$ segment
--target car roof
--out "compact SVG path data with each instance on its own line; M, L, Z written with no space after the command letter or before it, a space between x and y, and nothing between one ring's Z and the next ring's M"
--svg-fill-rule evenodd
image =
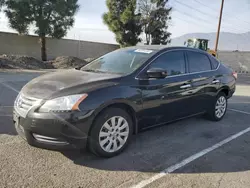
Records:
M199 49L187 47L179 46L174 46L170 47L165 45L144 45L140 46L136 46L128 47L126 49L136 50L137 49L149 50L153 50L157 52L158 51L162 51L162 50L166 51L173 50L190 50L200 52L204 52L204 51Z
M168 46L162 45L142 45L140 46L135 46L129 47L127 48L137 49L154 50L158 51L163 49L168 48Z

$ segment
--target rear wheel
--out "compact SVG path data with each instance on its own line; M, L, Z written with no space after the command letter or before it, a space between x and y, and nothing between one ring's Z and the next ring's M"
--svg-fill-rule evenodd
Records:
M225 93L221 92L220 92L217 97L216 100L213 105L208 112L208 116L211 120L215 121L219 121L223 119L224 115L226 114L227 106L227 99Z
M132 134L132 120L129 114L125 111L119 108L108 108L98 116L93 125L93 127L90 134L89 141L89 147L91 151L95 154L99 156L106 157L112 157L118 154L123 151L128 144L131 138Z

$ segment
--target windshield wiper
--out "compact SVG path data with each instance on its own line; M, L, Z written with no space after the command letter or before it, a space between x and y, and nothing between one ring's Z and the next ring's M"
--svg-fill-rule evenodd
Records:
M91 72L98 73L111 74L121 74L122 76L123 73L107 72L98 70L88 69L82 69L81 71Z
M101 73L107 73L102 71L97 70L87 69L83 69L82 71L90 72Z

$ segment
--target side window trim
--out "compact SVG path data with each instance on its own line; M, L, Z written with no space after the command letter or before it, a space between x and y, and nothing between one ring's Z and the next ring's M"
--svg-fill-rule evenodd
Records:
M209 56L210 61L212 65L212 69L215 70L219 67L220 63L215 57L211 56ZM215 61L217 65L218 66L214 67L213 61Z
M190 50L186 50L186 52L185 52L187 57L187 61L188 67L187 66L188 70L188 74L195 74L200 73L214 71L218 69L213 69L212 63L211 60L207 54L200 52L198 52ZM201 71L191 72L190 71L190 62L188 56L187 52L188 53L189 52L193 52L201 54L205 56L206 56L209 61L210 65L210 70Z
M207 54L204 55L208 58L208 59L210 63L211 70L213 70L213 66L211 60Z
M161 55L169 52L178 51L183 51L186 57L185 60L186 70L186 74L176 75L166 77L167 80L167 78L176 77L190 75L200 73L206 72L210 72L217 71L219 68L221 64L222 63L218 62L219 63L216 69L212 69L207 71L203 71L192 73L189 72L189 64L187 55L186 55L188 51L195 52L196 52L195 50L187 49L173 49L175 50L165 51L158 55L146 65L143 67L135 77L136 80L149 80L152 78L140 78L139 75L144 72L145 69L156 59Z
M186 74L189 74L189 63L187 54L187 50L182 51L184 52L185 62L186 70Z
M174 77L186 75L188 74L187 65L188 67L187 62L187 58L185 53L185 49L175 49L173 50L165 51L161 53L158 55L145 66L135 77L135 79L151 80L150 79L152 78L146 78L148 79L143 78L139 78L139 74L140 75L145 72L145 70L161 56L167 53L179 51L182 51L183 53L185 65L185 73L177 75L175 75L167 76L165 79L172 77Z

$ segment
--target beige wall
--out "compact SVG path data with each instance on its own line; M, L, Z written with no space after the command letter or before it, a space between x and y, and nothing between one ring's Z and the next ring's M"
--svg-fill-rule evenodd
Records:
M114 50L120 47L118 45L99 43L73 40L59 39L61 40L48 38L47 41L47 53L48 59L53 59L59 56L73 56L78 57L84 59L89 58L93 58L98 57L106 53ZM0 32L0 40L1 44L0 49L0 54L15 54L32 56L40 60L40 46L38 37L34 36L20 36L16 34L10 33Z
M242 51L236 52L224 51L218 53L218 57L221 61L229 66L236 71L250 71L250 52L244 51L246 52L240 52Z
M61 39L61 40L54 39L48 38L47 41L47 51L48 59L53 59L59 56L73 56L78 57L83 59L92 58L98 57L106 53L114 50L120 47L118 45L99 43L82 41ZM1 41L0 50L0 54L15 54L32 56L40 60L40 46L38 37L32 36L20 36L16 34L10 33L0 32L0 43ZM239 70L250 71L250 52L219 52L218 56L221 61L230 66L235 70Z

